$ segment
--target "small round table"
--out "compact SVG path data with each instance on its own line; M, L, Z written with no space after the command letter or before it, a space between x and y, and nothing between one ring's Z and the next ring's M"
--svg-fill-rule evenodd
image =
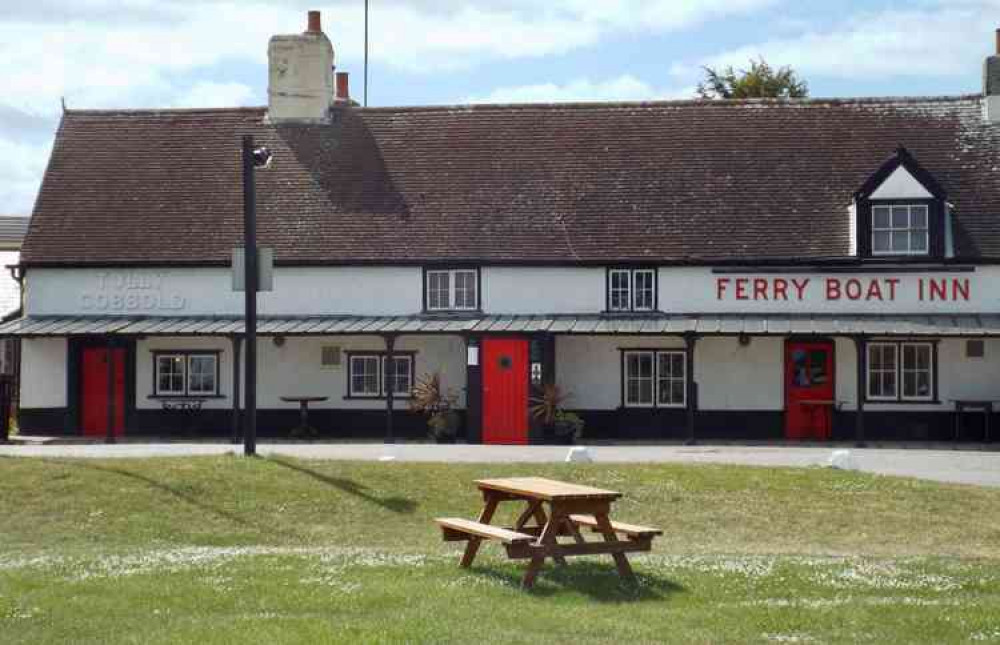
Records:
M299 404L300 410L300 421L299 425L291 430L292 436L314 436L319 433L315 428L309 425L308 420L308 409L309 403L316 402L323 402L329 399L325 396L283 396L279 398L285 402L295 402Z

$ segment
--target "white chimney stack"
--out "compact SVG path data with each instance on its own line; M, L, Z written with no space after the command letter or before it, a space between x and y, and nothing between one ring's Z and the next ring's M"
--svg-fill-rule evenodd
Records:
M268 117L273 123L292 122L314 123L328 121L334 97L334 52L331 42L322 31L320 11L310 11L308 15L308 30L301 34L272 36L268 49L269 71L268 102L269 106Z

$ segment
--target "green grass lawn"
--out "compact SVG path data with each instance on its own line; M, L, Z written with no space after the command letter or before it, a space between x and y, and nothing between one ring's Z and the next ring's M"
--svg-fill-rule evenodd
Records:
M1000 642L1000 491L820 469L762 469L720 466L479 465L381 464L214 457L152 460L45 460L0 458L0 642L503 642L977 642ZM460 545L441 541L433 516L475 516L482 503L470 481L480 477L530 474L576 481L627 493L613 510L616 519L662 527L666 532L651 554L632 557L639 585L622 585L609 558L576 558L565 569L547 565L532 592L518 589L523 562L507 562L498 546L486 544L471 571L457 567Z

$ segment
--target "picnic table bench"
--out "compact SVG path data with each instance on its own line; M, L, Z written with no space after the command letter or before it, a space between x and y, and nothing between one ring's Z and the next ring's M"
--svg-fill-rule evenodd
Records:
M622 493L537 477L476 480L484 498L484 507L477 521L460 518L437 518L445 541L467 541L460 566L470 568L483 540L494 540L503 544L510 559L530 559L521 584L526 588L532 587L545 559L551 557L557 564L564 565L566 556L608 554L614 558L619 575L628 580L635 578L625 553L651 550L653 538L663 534L660 529L613 521L608 517L611 505ZM498 506L501 502L520 502L527 505L512 527L500 527L490 524ZM583 526L602 536L602 541L586 541L580 530ZM560 543L558 537L572 537L572 543Z

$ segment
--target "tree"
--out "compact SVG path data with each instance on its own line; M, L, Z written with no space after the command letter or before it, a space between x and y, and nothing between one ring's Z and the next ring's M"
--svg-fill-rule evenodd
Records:
M809 95L807 83L799 78L793 70L787 66L774 70L764 59L750 60L750 69L735 70L731 65L720 71L710 67L704 67L705 79L697 85L698 98L709 99L781 98L803 98Z

